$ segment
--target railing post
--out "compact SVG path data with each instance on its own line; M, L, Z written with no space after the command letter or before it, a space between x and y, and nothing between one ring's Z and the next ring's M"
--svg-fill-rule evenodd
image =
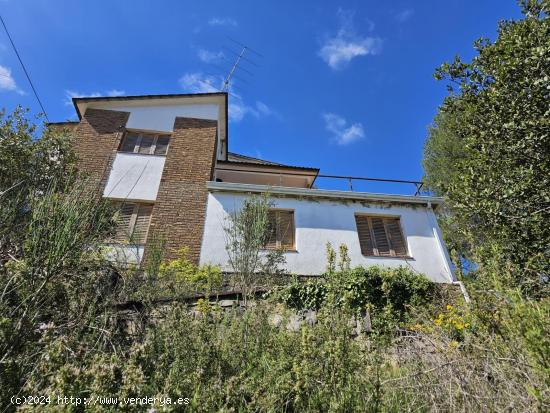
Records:
M350 191L353 191L353 187L352 178L350 177L348 178L349 180Z

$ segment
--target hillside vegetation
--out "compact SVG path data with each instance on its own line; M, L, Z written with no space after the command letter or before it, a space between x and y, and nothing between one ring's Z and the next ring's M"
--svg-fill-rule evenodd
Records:
M22 109L0 118L0 411L125 411L262 412L503 412L544 412L550 410L549 188L550 30L547 1L523 1L524 19L501 23L496 42L478 41L479 56L469 64L457 59L436 72L457 85L440 109L426 145L426 177L431 189L448 200L443 227L458 268L466 262L474 263L474 271L460 273L472 300L445 291L408 269L352 268L345 246L326 246L327 271L319 280L303 283L284 276L284 260L280 253L259 257L269 203L267 198L252 198L227 222L228 248L235 272L234 287L242 292L242 300L229 307L221 307L215 295L224 280L218 268L189 263L184 254L169 263L162 258L162 240L152 240L152 250L144 267L124 267L105 260L103 242L113 235L117 217L116 209L89 187L89 182L76 171L68 133L47 130L41 135ZM128 397L157 398L149 404L122 405ZM12 397L45 396L31 403L15 404ZM187 296L201 293L204 298L191 308ZM75 398L73 404L58 397ZM181 397L185 404L174 404Z

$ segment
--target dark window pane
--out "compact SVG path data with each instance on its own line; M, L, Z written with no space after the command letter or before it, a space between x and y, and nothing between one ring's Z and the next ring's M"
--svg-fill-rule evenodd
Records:
M132 134L126 134L121 145L120 150L120 151L127 152L134 152L134 149L136 144L138 140L138 135Z
M141 154L150 154L152 145L153 145L154 137L150 136L142 136L139 152Z
M155 150L155 155L165 155L167 152L167 150L169 142L169 137L158 137Z

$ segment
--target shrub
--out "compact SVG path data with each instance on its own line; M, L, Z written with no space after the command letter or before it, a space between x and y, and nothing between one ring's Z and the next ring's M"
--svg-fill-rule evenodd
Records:
M349 268L349 262L346 248L340 247L340 260L337 271L334 262L335 256L332 249L328 246L328 272L318 279L301 283L296 277L291 284L276 292L273 296L291 308L300 309L319 309L325 305L349 309L353 311L363 311L370 307L377 312L388 312L400 319L404 317L408 309L412 306L419 306L429 302L436 286L422 275L415 273L411 270L403 267L392 269L374 266Z

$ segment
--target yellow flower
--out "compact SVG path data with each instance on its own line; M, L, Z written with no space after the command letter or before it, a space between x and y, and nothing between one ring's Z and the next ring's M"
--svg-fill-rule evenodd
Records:
M446 306L447 310L450 310L448 311L452 310L453 306L452 308L452 305L448 305Z

